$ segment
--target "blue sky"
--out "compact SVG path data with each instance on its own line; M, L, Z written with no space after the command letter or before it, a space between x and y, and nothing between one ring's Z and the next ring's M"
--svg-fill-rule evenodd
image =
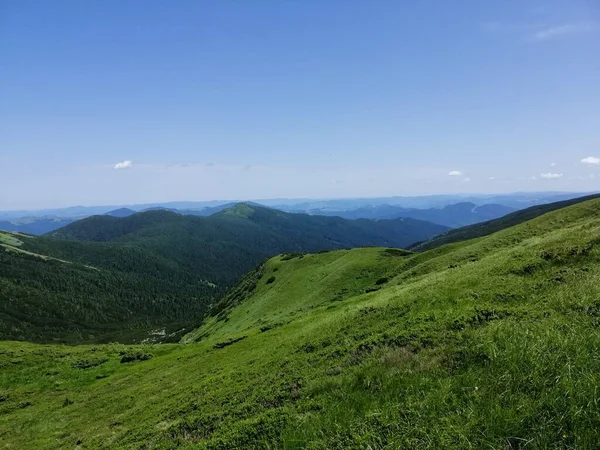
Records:
M389 0L207 1L56 1L3 0L0 9L0 209L31 208L185 200L402 195L469 192L483 193L550 190L599 191L600 187L600 1L393 1Z

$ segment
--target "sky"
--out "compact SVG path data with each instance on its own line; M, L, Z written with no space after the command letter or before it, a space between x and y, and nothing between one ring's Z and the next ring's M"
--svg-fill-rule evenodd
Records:
M182 200L361 197L455 193L490 193L555 190L584 192L600 190L600 1L466 0L457 1L327 0L268 1L190 0L167 1L105 0L0 0L0 209L29 209L82 205L125 204Z

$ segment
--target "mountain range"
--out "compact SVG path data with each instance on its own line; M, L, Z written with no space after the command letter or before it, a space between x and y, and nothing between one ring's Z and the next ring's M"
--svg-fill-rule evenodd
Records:
M479 206L470 202L463 202L438 208L419 209L413 208L409 209L398 206L386 205L381 205L368 207L364 207L353 210L339 211L333 211L321 209L315 209L307 212L316 215L335 216L350 219L357 219L362 218L378 220L379 219L394 219L402 217L427 221L454 228L465 226L498 218L515 211L513 208L498 204L487 204Z
M292 199L282 199L262 200L245 203L260 206L267 206L287 212L306 213L316 215L337 216L352 219L358 218L387 219L403 217L420 219L451 227L458 227L493 219L518 209L579 197L584 194L570 193L542 192L540 193L519 193L503 195L482 195L478 196L444 195L412 197L390 197L322 200ZM230 201L210 201L208 202L174 202L118 206L75 207L29 211L0 211L0 230L15 231L38 235L44 234L86 217L105 214L120 217L150 210L167 210L189 215L208 216L239 203Z
M94 217L69 225L55 237L33 237L16 233L1 233L0 297L21 315L8 324L5 309L1 317L4 337L14 338L13 328L26 329L35 311L70 321L84 335L89 315L120 308L114 315L157 312L168 315L176 304L196 320L195 326L175 334L155 317L149 337L180 339L180 343L132 345L114 343L70 346L0 341L0 439L7 448L191 448L214 449L247 448L297 449L396 448L597 448L600 419L598 388L600 381L600 283L600 198L589 198L521 211L485 226L475 225L462 229L449 244L438 242L420 253L385 247L344 249L306 254L286 252L257 262L196 317L185 308L193 302L192 291L169 291L162 284L185 290L209 280L194 263L187 278L184 262L202 249L222 250L222 267L234 271L247 252L293 237L295 250L308 251L321 244L334 242L383 239L364 229L348 228L345 219L291 215L241 204L205 219L163 211L151 211L124 218ZM215 225L212 234L193 235L200 220ZM219 230L242 245L212 243ZM62 322L48 322L44 332L61 327ZM120 296L103 310L110 296ZM192 234L177 245L178 235ZM379 222L365 221L367 229ZM32 333L22 339L40 339ZM128 331L129 321L120 323Z
M412 219L369 221L286 213L256 205L238 204L207 217L197 217L164 210L153 210L120 217L109 215L94 216L74 222L45 236L37 237L20 234L2 233L0 244L6 250L0 253L0 297L8 299L0 305L0 337L41 341L57 340L69 342L114 339L118 335L121 341L134 340L157 324L165 325L171 333L189 325L190 321L197 321L239 277L265 259L282 252L300 253L369 246L405 247L447 231L447 227Z

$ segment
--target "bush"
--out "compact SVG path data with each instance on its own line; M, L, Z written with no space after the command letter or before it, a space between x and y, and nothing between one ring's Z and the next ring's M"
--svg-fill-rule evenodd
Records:
M139 352L121 352L122 357L121 358L120 362L125 363L137 361L145 361L150 359L154 356L152 355L147 353Z
M227 341L214 344L213 347L215 349L220 349L226 347L242 340L246 338L248 336L241 336L241 337L233 339L231 339Z
M270 284L274 282L276 278L274 276L270 277L267 281L266 284Z
M98 366L108 361L108 359L106 358L93 358L89 359L84 359L73 361L71 364L72 367L78 369L83 369L83 370Z

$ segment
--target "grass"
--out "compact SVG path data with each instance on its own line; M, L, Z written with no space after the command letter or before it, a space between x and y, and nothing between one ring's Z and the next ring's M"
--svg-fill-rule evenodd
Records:
M116 344L71 347L10 342L0 343L0 439L6 448L190 448L213 449L246 448L320 449L471 448L597 448L600 434L600 200L593 200L551 213L493 235L416 254L380 248L346 250L317 254L274 257L245 277L215 308L215 315L185 337L186 344L127 346Z
M10 247L20 247L24 243L16 237L20 236L16 233L0 233L0 245L4 246L6 250Z

